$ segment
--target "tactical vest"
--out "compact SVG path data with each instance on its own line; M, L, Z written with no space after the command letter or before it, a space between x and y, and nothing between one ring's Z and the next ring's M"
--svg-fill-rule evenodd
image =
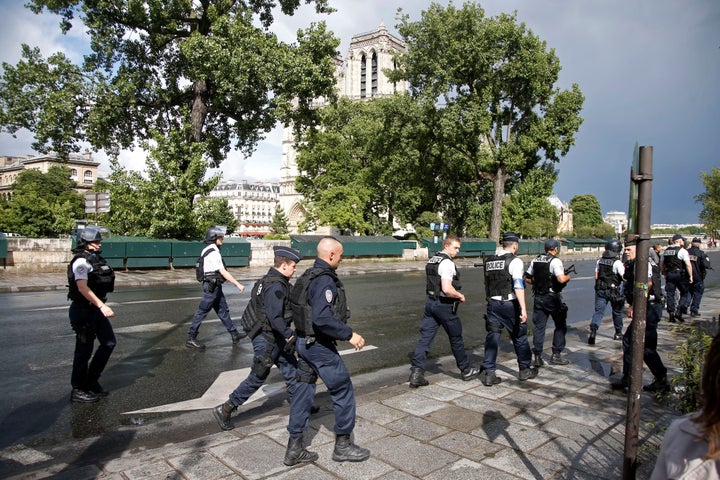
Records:
M72 301L85 302L89 301L79 292L72 267L75 261L81 258L85 259L92 267L88 275L87 283L90 290L100 299L104 302L108 293L113 292L114 288L115 275L113 269L109 266L104 258L97 253L84 250L74 256L68 266L67 273L69 290L68 297Z
M663 260L665 271L666 273L671 272L677 272L682 271L684 266L684 262L679 259L677 255L681 248L680 245L668 247L663 253Z
M208 272L203 272L203 281L214 281L224 283L225 279L222 275L219 270ZM211 244L206 247L202 250L201 256L203 259L208 255L211 250L215 249L220 254L220 247L215 244ZM221 255L221 260L224 268L226 268L224 259Z
M312 306L308 303L307 290L314 279L322 275L327 275L331 277L336 285L337 295L333 302L332 310L334 316L344 323L348 322L349 314L344 286L334 271L326 268L317 267L313 267L306 270L295 284L290 295L290 304L292 312L292 319L295 326L296 330L300 336L315 336L312 319Z
M292 310L290 306L290 284L288 279L281 275L273 275L267 274L255 283L251 291L250 300L241 318L241 322L243 329L254 337L261 331L266 331L271 329L269 319L266 312L262 292L271 285L277 283L281 284L285 292L283 310L283 316L288 326L292 320Z
M533 273L532 277L533 285L533 291L535 295L544 295L550 292L551 287L556 292L557 292L555 284L559 282L555 281L553 284L552 280L556 277L551 273L550 266L552 260L556 257L551 254L541 254L533 260L532 264L533 268Z
M690 261L693 272L693 278L696 283L705 278L705 253L698 247L693 246L687 249L689 256Z
M619 287L622 282L622 277L618 274L614 273L613 266L616 260L618 260L618 255L612 252L605 251L598 262L598 277L596 281L595 288L597 290L605 290L614 287Z
M507 253L503 255L497 255L489 257L484 264L486 291L486 295L488 302L492 296L500 296L506 299L513 290L513 280L509 270L509 266L513 259L517 257L511 253Z
M437 298L445 295L442 293L441 278L438 272L440 263L445 259L452 261L451 257L447 254L443 252L439 252L429 259L425 267L426 273L426 291L427 295ZM452 280L452 284L455 289L459 291L461 288L458 271L455 268L455 274Z

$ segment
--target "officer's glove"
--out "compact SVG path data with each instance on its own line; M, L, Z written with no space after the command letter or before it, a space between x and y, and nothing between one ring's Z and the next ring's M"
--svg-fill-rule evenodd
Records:
M284 349L283 348L284 353L288 354L289 355L294 355L294 354L296 350L296 343L297 337L295 333L293 331L293 333L290 337L286 339L286 343Z

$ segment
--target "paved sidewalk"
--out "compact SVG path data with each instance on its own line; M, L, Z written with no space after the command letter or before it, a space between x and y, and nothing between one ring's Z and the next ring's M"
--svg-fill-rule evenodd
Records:
M353 376L357 397L356 443L371 450L370 460L359 463L337 463L331 460L334 422L331 403L323 385L318 385L319 414L313 416L305 438L310 450L320 454L318 462L286 468L282 462L287 441L287 406L273 409L270 414L253 411L254 405L243 405L233 419L236 428L153 449L129 449L110 455L99 449L102 437L77 441L78 459L71 465L54 460L51 449L18 445L0 451L0 458L21 467L13 469L11 479L205 479L412 479L621 479L623 458L626 395L610 390L608 377L621 368L621 343L612 339L612 322L604 321L595 346L587 345L586 323L570 326L567 337L569 366L543 366L538 377L528 382L517 381L517 362L506 334L502 337L498 371L503 383L487 388L479 380L461 381L452 357L437 359L428 369L429 386L411 390L407 383L409 367L404 366ZM665 428L678 415L671 407L647 394L643 394L640 428L638 478L649 478ZM119 273L119 284L193 283L188 270ZM16 280L9 290L7 276L0 275L0 291L19 291L65 288L63 274L43 274L44 281L31 285ZM342 263L345 274L368 272L372 269L423 268L424 262L364 264ZM659 351L672 372L673 362L667 357L679 340L665 319L659 328ZM708 289L703 297L703 321L709 321L720 314L720 290ZM241 269L248 278L257 278L267 268ZM208 424L217 427L209 409L194 414L206 416ZM483 348L472 352L472 360L480 362ZM120 427L130 435L137 426ZM645 367L645 384L653 380ZM546 360L552 335L547 335Z

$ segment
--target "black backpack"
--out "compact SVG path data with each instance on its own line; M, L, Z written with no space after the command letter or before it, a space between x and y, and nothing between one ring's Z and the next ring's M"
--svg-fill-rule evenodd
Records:
M208 248L205 252L200 255L196 261L195 268L196 278L198 282L203 282L205 278L204 267L204 259L209 253L213 251L213 248Z

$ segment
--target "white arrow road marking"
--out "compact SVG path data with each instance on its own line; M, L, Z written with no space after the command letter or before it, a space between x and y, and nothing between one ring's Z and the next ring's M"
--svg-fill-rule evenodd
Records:
M199 398L123 413L127 415L134 414L200 410L212 408L226 401L229 395L250 373L251 368L240 369L222 372L204 394ZM285 389L284 381L264 385L247 400L244 404L266 399L281 392ZM351 348L338 352L342 356L361 352ZM362 351L373 350L379 348L371 345L366 345Z

